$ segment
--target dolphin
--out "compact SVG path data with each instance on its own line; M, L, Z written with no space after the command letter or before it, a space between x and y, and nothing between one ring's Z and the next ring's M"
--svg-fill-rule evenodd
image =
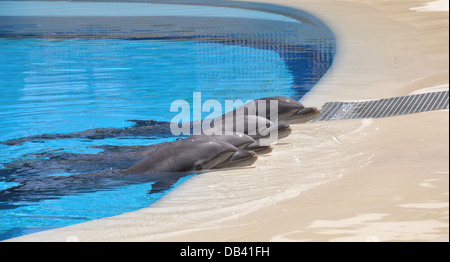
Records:
M255 152L247 150L241 150L229 143L224 141L211 139L203 139L183 139L168 143L156 151L152 151L146 158L140 161L129 168L120 171L121 173L140 174L165 173L182 172L196 173L200 171L205 171L210 170L214 167L219 166L224 166L251 159L256 162L257 156Z
M235 135L233 136L219 136L214 139L215 136L210 137L206 136L194 136L190 138L178 140L166 144L154 150L144 152L147 156L144 160L140 161L129 168L119 171L120 173L146 176L154 174L164 174L152 187L151 193L157 193L168 189L182 177L191 174L210 171L214 169L247 166L252 165L258 158L254 151L245 150L241 150L224 140L228 140L237 143L242 149L251 144L252 142L248 137Z
M104 151L96 154L87 154L64 152L44 152L31 155L34 158L14 161L6 164L0 171L0 176L6 179L12 179L16 177L43 176L57 174L84 174L97 173L106 170L110 170L125 169L149 156L154 153L162 150L166 147L170 146L172 142L159 143L159 144L135 146L114 146L108 145L94 146ZM256 152L258 154L263 154L271 152L272 148L270 144L264 143L247 135L235 132L229 135L213 135L209 136L203 135L193 135L185 139L193 141L222 141L230 144L241 150L247 150Z
M266 106L265 115L261 111L261 114L257 111L257 115L262 115L269 119L270 119L270 101L278 101L278 121L282 123L292 124L295 123L304 123L317 117L320 112L316 107L306 107L298 101L294 99L288 97L280 96L275 96L271 97L262 98L255 100L256 105L257 104L256 108L258 111L258 105L264 101Z
M112 169L96 173L84 174L77 174L65 176L37 175L10 179L6 182L15 182L19 185L0 192L0 207L5 208L16 208L16 204L9 207L6 203L13 201L24 203L42 200L70 194L96 191L103 189L132 184L154 182L150 193L157 193L168 189L182 177L221 168L252 165L258 158L255 152L247 150L241 150L222 139L215 139L211 137L199 137L195 139L185 139L169 142L130 167L123 169ZM235 142L243 148L254 142L247 137L229 136L228 140Z
M231 134L218 135L214 134L210 135L207 135L200 133L195 134L183 140L189 140L193 142L216 141L222 141L230 144L234 146L240 150L247 150L257 152L261 152L266 153L271 152L272 148L269 144L260 143L258 139L254 139L250 136L243 133L236 132L232 132ZM135 153L138 155L145 156L146 157L167 147L170 146L171 142L166 142L157 145L153 145L146 148ZM181 138L176 140L182 140Z
M228 134L236 132L245 134L255 139L262 138L267 138L273 134L277 134L282 135L277 138L282 138L288 135L292 131L289 125L285 124L277 124L264 117L255 115L234 115L228 114L224 116L212 120L209 126L194 134L205 134L209 135L214 134L219 135Z
M304 123L317 117L320 112L316 107L306 107L302 104L296 100L288 97L280 96L276 96L272 97L267 97L254 100L247 103L241 107L227 113L220 117L222 119L233 116L234 118L244 115L254 115L266 118L274 122L277 122L281 124L285 124ZM278 113L274 116L278 119L272 119L271 110L271 101L276 101L278 105L277 112Z

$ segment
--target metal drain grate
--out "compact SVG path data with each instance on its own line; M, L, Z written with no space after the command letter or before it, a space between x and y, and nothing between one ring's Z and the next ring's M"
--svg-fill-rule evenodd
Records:
M443 91L441 92L436 92L413 95L376 100L359 102L329 102L325 103L318 118L313 121L325 121L349 119L378 118L393 116L416 113L436 110L447 109L449 108L449 91Z

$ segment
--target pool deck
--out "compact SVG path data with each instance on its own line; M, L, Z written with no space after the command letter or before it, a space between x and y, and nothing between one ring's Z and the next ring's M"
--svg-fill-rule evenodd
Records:
M310 123L293 126L293 133L275 146L271 155L256 162L253 170L224 171L199 175L185 182L152 207L113 217L11 239L11 241L63 241L67 240L88 241L449 241L449 110L442 110L380 119L352 119L339 121ZM409 95L429 90L436 91L449 90L448 3L445 11L428 11L423 7L430 1L393 1L271 0L260 1L304 10L322 19L335 32L338 43L338 51L332 68L312 91L301 100L307 106L320 106L329 101L357 101ZM337 178L300 193L293 192L283 198L268 200L256 207L240 213L235 209L219 209L217 199L207 194L216 193L222 182L234 178L233 182L259 178L263 169L279 176L281 180L286 172L315 172L323 174L340 173ZM236 198L240 193L231 188L222 194ZM312 150L319 142L328 146L316 153ZM204 205L203 211L191 212L191 205ZM210 224L211 218L223 217ZM202 188L202 194L197 193Z

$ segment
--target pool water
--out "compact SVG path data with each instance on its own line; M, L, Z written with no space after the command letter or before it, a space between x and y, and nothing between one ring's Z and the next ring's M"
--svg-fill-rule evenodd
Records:
M321 45L300 44L286 49L279 43L271 47L265 38L263 43L231 40L198 41L189 38L145 39L45 38L0 38L0 84L2 91L0 98L0 141L44 134L64 134L98 128L122 128L132 126L131 120L146 120L169 121L178 113L169 111L172 101L185 99L192 106L193 92L201 92L202 101L213 99L220 101L224 109L225 100L245 100L271 96L286 96L298 99L310 90L329 67L332 61L334 49L318 50ZM153 181L99 189L95 191L65 194L34 201L17 198L13 200L0 200L0 240L119 214L147 207L165 195L170 190L149 194ZM141 146L173 141L175 136L154 136L98 139L66 139L26 142L20 145L9 146L0 144L0 197L3 192L18 185L15 178L46 176L50 177L75 175L77 173L49 171L45 173L10 173L7 167L43 158L42 153L54 153L98 154L102 152L101 145L124 146ZM260 13L251 13L257 18L292 23L292 19L277 15L264 18ZM172 188L192 177L188 176L179 180ZM235 16L235 12L228 11L221 16ZM326 43L325 48L334 47ZM210 115L206 111L201 117ZM245 11L239 16L246 17Z
M291 89L292 77L284 62L276 52L240 46L183 41L127 40L92 40L0 39L0 65L5 73L0 80L3 92L0 101L0 141L45 133L67 133L102 127L125 127L131 125L129 119L152 119L160 121L169 121L175 116L169 110L171 102L180 98L192 102L193 92L201 92L203 101L214 99L222 102L226 99L254 99L267 96L281 95L290 96L295 92ZM152 184L143 184L94 193L63 197L31 204L17 203L18 208L0 211L0 240L35 231L77 223L97 218L115 215L147 206L164 194L146 195ZM146 145L175 139L173 138L147 138L95 140L90 141L73 139L48 141L44 143L27 143L16 146L0 145L1 165L26 158L32 160L34 154L58 149L59 151L90 154L101 152L94 145ZM3 187L7 188L9 183L2 181Z

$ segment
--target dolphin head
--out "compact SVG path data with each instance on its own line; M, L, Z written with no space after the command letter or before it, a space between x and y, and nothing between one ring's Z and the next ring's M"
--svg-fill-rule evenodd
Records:
M253 151L259 154L262 154L271 152L272 150L273 149L271 145L266 143L262 143L258 141L256 141L256 142L249 145L244 149L246 150Z
M286 121L290 123L304 123L316 118L320 114L320 110L315 107L306 107L302 109L289 116L287 120Z
M217 140L207 140L203 141L196 141L192 149L192 157L196 158L193 169L198 171L203 170L208 170L220 165L230 159L239 149L229 143Z

